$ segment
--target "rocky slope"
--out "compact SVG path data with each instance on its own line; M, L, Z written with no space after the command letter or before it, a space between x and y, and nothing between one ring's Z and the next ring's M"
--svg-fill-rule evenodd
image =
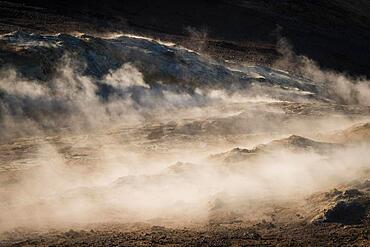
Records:
M279 56L276 46L279 37L287 37L297 53L310 57L324 67L347 72L356 75L369 75L368 65L369 49L367 45L370 41L368 29L370 25L370 9L369 2L365 0L350 3L341 0L331 1L308 1L288 0L276 2L271 0L265 1L236 0L232 1L177 1L161 0L154 3L144 0L123 2L116 0L110 0L100 4L82 0L78 1L66 1L62 3L38 0L13 0L1 2L0 30L4 33L19 30L34 32L72 32L76 31L92 33L103 31L122 31L139 33L186 44L193 49L198 48L207 51L215 56L235 60L242 60L267 65L272 64ZM191 37L189 42L189 33Z

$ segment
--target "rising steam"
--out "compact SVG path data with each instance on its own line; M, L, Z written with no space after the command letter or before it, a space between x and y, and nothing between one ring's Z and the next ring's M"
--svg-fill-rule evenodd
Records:
M220 210L232 211L242 215L246 221L266 217L265 204L302 200L309 194L348 182L370 168L368 138L352 140L350 134L340 141L334 135L356 123L369 121L370 88L369 81L322 70L309 59L296 56L284 46L285 59L277 62L277 66L298 73L299 77L281 71L255 67L231 68L223 64L216 64L239 80L236 84L216 88L205 85L170 83L166 80L155 79L157 71L144 71L140 63L127 61L96 76L83 72L88 65L70 54L64 54L51 77L45 80L26 77L15 68L2 70L0 76L0 119L2 144L0 148L2 157L0 220L0 231L22 226L33 227L63 226L101 222L131 222L144 221L165 224L203 223L213 220L213 212ZM214 62L188 51L166 48L170 58L183 53L195 63L204 63L213 70ZM175 70L182 73L181 67L189 62L176 57ZM181 74L182 78L193 80L193 75ZM211 73L205 76L213 80L215 76L225 76ZM198 70L194 69L190 72L198 76ZM170 73L161 68L163 73Z

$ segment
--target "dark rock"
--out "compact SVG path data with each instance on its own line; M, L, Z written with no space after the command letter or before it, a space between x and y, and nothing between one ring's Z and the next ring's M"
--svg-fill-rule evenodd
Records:
M347 198L351 198L358 197L364 195L364 193L356 189L348 189L350 190L346 190L343 194L343 197Z
M366 216L367 210L365 206L365 205L355 201L351 202L339 201L334 207L330 209L325 213L325 217L324 222L330 222L348 224L360 224Z
M69 231L64 233L64 236L70 238L77 238L81 236L82 235L78 232L71 229Z

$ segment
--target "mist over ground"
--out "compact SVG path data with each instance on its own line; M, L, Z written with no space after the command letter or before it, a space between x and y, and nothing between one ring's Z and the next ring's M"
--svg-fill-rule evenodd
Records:
M2 52L6 52L0 72L1 182L0 229L3 232L22 227L37 229L84 227L89 224L141 222L169 227L175 227L238 223L251 226L262 221L276 224L287 221L293 215L300 215L298 221L309 222L333 222L365 224L369 210L368 196L370 117L370 82L365 78L355 78L321 68L308 58L296 55L284 39L278 44L284 57L271 68L219 61L178 45L122 34L107 35L103 37L83 35L43 35L15 32L1 36ZM341 193L318 202L316 197L335 188L353 188L358 196L340 199ZM361 209L350 209L349 216L331 216L330 212L336 210L337 200L348 204L357 203ZM290 208L280 213L275 213L278 207Z
M370 66L370 1L229 0L203 1L135 0L98 2L83 0L48 1L40 0L0 0L0 246L370 246Z

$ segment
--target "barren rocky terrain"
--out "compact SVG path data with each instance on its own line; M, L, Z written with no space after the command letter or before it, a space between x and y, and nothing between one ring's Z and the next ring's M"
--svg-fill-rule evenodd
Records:
M16 31L21 31L41 33L62 33L79 32L93 34L101 32L120 32L133 33L173 42L195 50L201 50L216 57L262 65L272 65L277 58L281 57L281 49L278 44L279 38L287 38L297 54L306 56L319 63L323 67L358 76L370 75L368 67L369 62L369 49L370 35L368 31L370 26L370 3L366 0L359 0L350 3L342 0L324 1L310 1L288 0L281 1L267 0L262 1L246 0L219 0L215 1L197 0L180 1L158 0L154 3L148 0L128 0L124 2L117 0L107 0L103 3L84 0L73 1L69 0L61 2L38 0L9 0L0 2L0 33L6 33Z
M351 4L341 1L319 2L284 1L280 4L270 1L217 1L212 5L205 1L182 3L178 6L164 0L150 6L145 0L125 5L112 0L99 5L85 1L66 1L62 4L43 1L0 1L0 246L370 246L370 82L364 75L368 75L368 35L365 31L369 25L368 6L366 0Z

